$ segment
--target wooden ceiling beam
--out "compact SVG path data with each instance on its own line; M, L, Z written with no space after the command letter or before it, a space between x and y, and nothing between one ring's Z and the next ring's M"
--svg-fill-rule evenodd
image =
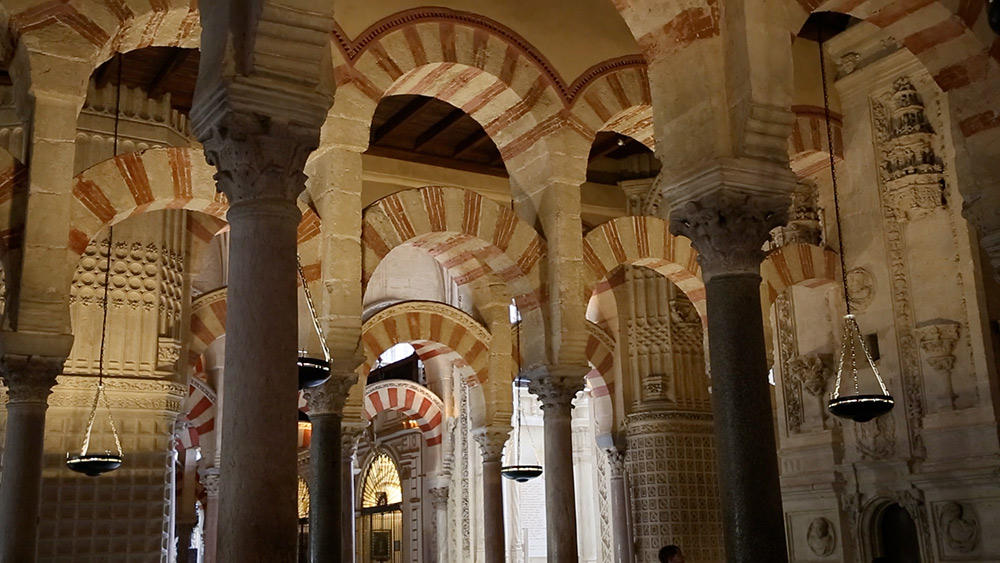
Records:
M479 146L488 139L488 136L484 129L480 128L475 132L471 134L457 144L453 152L452 157L457 158L463 154Z
M108 61L97 70L94 77L96 88L100 89L107 86L113 76L117 75L117 69L121 59L121 55L119 55Z
M371 140L370 145L376 145L394 130L408 120L411 116L422 108L433 99L432 98L420 96L415 98L406 105L392 115L380 126L374 131Z
M164 86L174 72L182 65L193 50L189 49L175 48L153 78L148 84L147 91L150 97L155 97L162 93Z
M455 109L448 113L445 117L417 136L413 149L418 151L427 144L443 133L452 126L459 120L467 114L459 109Z
M623 141L622 145L618 143L625 140L620 136L614 135L609 137L601 143L596 145L592 150L589 160L593 160L604 157L625 145Z

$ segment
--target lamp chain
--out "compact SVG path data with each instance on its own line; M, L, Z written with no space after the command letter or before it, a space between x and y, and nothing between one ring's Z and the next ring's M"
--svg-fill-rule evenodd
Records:
M821 24L817 28L824 110L828 147L828 151L834 203L835 219L837 227L839 258L841 267L842 285L847 314L851 315L851 306L847 283L847 274L843 240L844 236L841 221L835 164L835 152L831 122L830 108L826 68L823 47L823 32Z
M296 253L296 261L298 274L305 296L313 325L320 342L324 354L324 358L328 363L331 358L330 352L316 309L304 272L299 255Z

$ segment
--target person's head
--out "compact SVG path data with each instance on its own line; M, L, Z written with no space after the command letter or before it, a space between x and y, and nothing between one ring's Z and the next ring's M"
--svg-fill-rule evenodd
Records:
M660 563L685 563L685 558L680 548L675 545L667 545L660 549L658 556Z

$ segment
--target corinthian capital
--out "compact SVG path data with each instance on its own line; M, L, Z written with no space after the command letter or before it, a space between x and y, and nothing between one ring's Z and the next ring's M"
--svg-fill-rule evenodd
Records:
M681 181L662 188L664 197L671 202L671 233L688 237L699 254L698 258L705 281L718 274L759 274L759 267L764 257L763 245L768 239L771 229L786 224L792 193L796 185L794 175L788 168L774 163L749 159L731 159L719 161Z
M562 407L570 408L575 395L584 388L584 377L589 370L589 366L580 366L550 365L548 366L541 366L525 372L524 376L528 379L528 388L530 392L538 397L542 404L541 408L544 410Z
M473 437L480 446L484 462L497 461L501 459L504 447L509 437L511 429L509 426L504 428L500 427L492 427L473 430Z
M321 385L304 390L304 396L308 404L310 414L334 414L341 415L352 386L359 380L355 373L333 373L329 379Z
M307 158L318 145L318 131L310 127L292 125L288 123L255 115L229 112L213 126L199 132L207 162L216 167L217 189L225 194L231 204L254 199L280 199L295 201L304 189L306 180L304 169Z
M625 453L617 448L609 448L604 450L606 454L611 478L622 478L625 473Z
M0 360L0 375L7 389L8 403L12 404L21 403L35 403L45 405L58 376L61 372L65 361L63 357L30 356L26 355L6 354Z

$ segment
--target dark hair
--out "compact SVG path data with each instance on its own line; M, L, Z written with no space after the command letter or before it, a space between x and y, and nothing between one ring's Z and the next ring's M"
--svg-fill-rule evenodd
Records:
M671 558L681 553L681 549L675 545L667 545L660 549L658 556L660 563L668 563Z

